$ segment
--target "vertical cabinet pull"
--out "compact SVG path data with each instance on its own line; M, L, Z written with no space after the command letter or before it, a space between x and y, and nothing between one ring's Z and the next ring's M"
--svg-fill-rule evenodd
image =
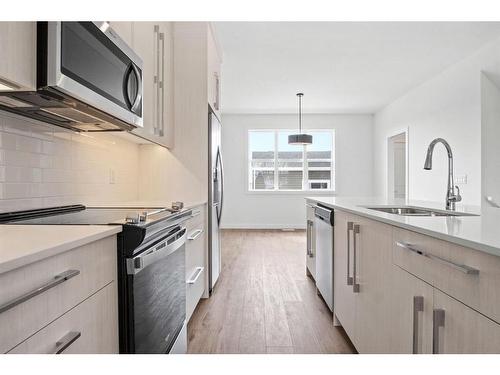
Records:
M313 223L311 220L308 220L307 223L307 254L309 257L313 257L314 256L312 247Z
M215 99L214 106L215 110L219 111L220 101L220 80L219 75L217 72L214 74L215 78Z
M57 341L54 348L49 354L61 354L79 338L81 337L81 332L70 332L67 334L59 340Z
M159 78L160 73L159 69L160 61L160 51L159 53L160 45L160 38L159 25L154 25L154 55L155 53L154 60L154 79L153 81L155 88L154 92L155 96L153 102L154 109L153 114L154 112L153 125L153 131L154 135L158 135L159 131L159 88L160 76Z
M414 296L413 301L413 337L412 354L419 354L419 313L424 311L424 296Z
M160 32L159 36L161 48L160 60L161 66L160 77L160 81L158 86L158 90L160 91L159 97L160 102L158 107L159 115L159 136L164 136L164 109L165 101L164 94L165 88L164 90L165 82L165 34Z
M357 282L357 236L360 232L360 228L359 224L354 224L353 227L353 292L358 294L360 290L360 286Z
M440 346L441 342L440 337L440 328L443 328L445 325L445 310L443 309L434 309L433 312L433 333L432 350L433 354L439 354L440 352Z
M347 285L353 285L353 279L350 275L350 232L351 230L352 232L354 223L352 222L347 222Z

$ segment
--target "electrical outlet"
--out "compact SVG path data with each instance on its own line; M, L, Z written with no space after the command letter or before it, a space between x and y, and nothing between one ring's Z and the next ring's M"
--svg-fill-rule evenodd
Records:
M459 175L455 176L455 184L458 184L463 185L467 184L467 175L465 174L463 175Z
M109 169L109 184L115 184L115 171L113 169Z

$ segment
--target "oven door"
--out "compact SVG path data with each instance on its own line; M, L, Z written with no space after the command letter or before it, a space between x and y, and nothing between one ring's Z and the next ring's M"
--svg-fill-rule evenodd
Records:
M142 61L133 51L109 26L107 22L48 22L47 29L47 86L77 99L82 102L109 114L131 125L142 126Z
M129 276L129 287L133 294L129 304L130 323L129 330L129 352L146 354L163 353L169 353L181 331L185 322L186 316L185 252L186 228L177 227L166 236L145 249L134 257L127 259L127 272Z

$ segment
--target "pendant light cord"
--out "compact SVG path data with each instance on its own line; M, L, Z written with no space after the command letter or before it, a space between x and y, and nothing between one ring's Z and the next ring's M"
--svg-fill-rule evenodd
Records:
M302 133L301 127L302 119L301 102L303 94L302 93L298 93L297 95L299 100L298 99L299 113L299 134L303 134Z

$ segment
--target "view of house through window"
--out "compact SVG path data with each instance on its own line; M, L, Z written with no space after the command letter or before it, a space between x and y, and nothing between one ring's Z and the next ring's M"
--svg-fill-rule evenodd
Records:
M253 191L278 190L335 190L334 179L334 130L308 131L313 137L313 145L288 145L288 136L296 132L290 130L248 130L248 190Z

